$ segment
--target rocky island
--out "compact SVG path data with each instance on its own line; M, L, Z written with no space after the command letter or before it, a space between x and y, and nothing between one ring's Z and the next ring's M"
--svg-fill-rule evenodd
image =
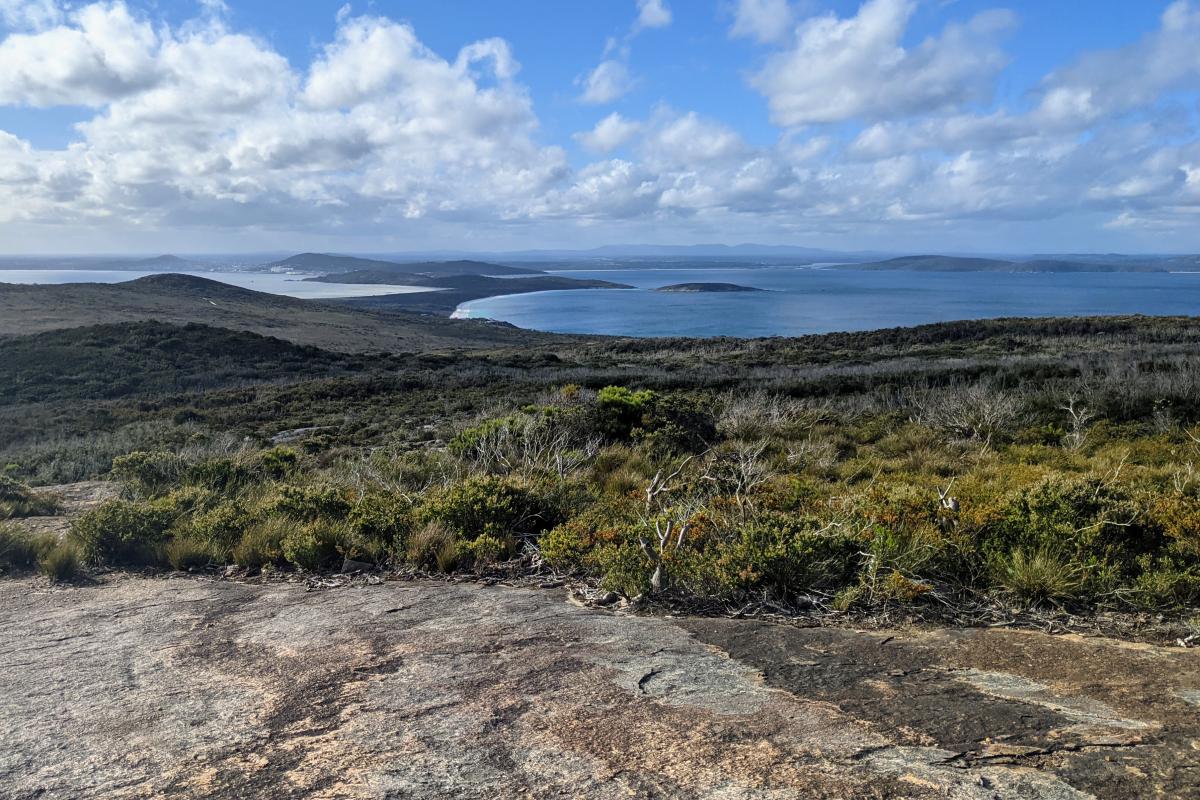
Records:
M684 293L716 293L739 292L759 292L764 290L752 287L729 283L713 282L696 282L694 283L681 283L656 288L654 291L661 292Z

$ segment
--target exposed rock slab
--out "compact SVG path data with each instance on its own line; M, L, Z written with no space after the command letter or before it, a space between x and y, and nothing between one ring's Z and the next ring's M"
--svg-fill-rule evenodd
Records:
M576 607L554 592L431 583L399 583L309 592L302 586L120 577L94 586L53 590L36 579L0 582L0 723L7 736L0 754L0 783L5 797L217 797L431 798L450 797L838 798L857 797L1066 798L1154 794L1184 796L1196 783L1196 709L1187 698L1200 688L1193 652L1001 632L877 633L814 631L742 621L631 617ZM1109 665L1084 683L1082 663Z

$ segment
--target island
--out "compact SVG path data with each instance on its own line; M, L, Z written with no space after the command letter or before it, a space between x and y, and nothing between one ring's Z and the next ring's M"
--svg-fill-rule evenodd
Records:
M661 287L652 290L658 292L685 293L720 293L743 292L759 292L765 290L731 283L711 282L695 282L675 284Z

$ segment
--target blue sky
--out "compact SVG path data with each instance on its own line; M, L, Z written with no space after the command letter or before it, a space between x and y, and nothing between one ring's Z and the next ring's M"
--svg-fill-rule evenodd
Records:
M839 248L994 252L1200 251L1200 0L1057 2L962 0L663 0L315 3L62 3L55 0L0 0L0 252L137 252L315 248L362 251L587 246L620 242L766 242Z

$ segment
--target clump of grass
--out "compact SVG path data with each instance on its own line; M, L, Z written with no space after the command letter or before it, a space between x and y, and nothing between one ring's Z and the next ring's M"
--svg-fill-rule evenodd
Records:
M458 546L453 532L446 526L436 521L431 521L417 530L409 537L406 548L406 558L409 563L419 568L435 567L442 572L451 572L458 562Z
M34 569L44 555L58 545L59 541L57 537L48 533L33 536L15 525L0 523L0 572L18 572Z
M80 554L76 546L65 542L57 545L43 556L38 563L38 569L54 583L63 583L77 580L82 574Z
M1046 602L1055 603L1068 600L1078 595L1083 585L1083 569L1068 563L1051 550L1043 549L1031 552L1018 547L1000 561L1000 583L1006 590L1025 603L1035 605Z
M289 519L281 517L270 517L246 530L241 539L233 548L232 557L236 564L251 570L259 570L271 564L277 564L283 561L283 542L293 524Z
M211 564L215 560L212 546L201 540L188 536L175 537L165 545L163 554L166 560L174 569L182 571L191 571L203 569Z
M57 499L48 494L34 491L28 486L5 475L0 475L0 520L37 516L49 516L58 513L60 505Z

